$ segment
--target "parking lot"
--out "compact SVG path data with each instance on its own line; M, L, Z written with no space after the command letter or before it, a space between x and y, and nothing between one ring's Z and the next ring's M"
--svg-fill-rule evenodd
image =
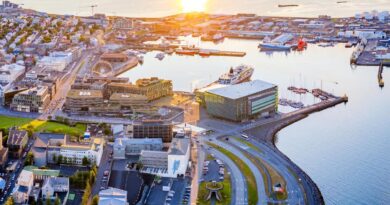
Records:
M190 200L191 188L189 184L189 179L183 178L172 179L168 178L163 178L160 183L155 183L152 188L149 196L146 202L147 205L155 205L168 204L173 205L184 204L188 204ZM164 186L164 191L163 189Z
M224 180L224 172L225 170L223 162L217 159L213 160L205 161L204 163L203 172L202 170L203 176L202 181L209 181L207 182L215 181L219 182Z

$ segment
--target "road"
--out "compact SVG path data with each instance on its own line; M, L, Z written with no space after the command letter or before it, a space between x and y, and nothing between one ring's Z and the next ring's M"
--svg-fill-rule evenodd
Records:
M76 63L71 64L73 65L69 70L68 76L64 78L64 82L61 82L61 85L57 87L58 89L56 93L53 97L47 109L41 115L38 119L43 120L47 120L49 116L53 116L53 115L57 110L61 110L62 107L65 102L67 93L68 93L77 76L77 74L81 68L89 65L87 64L85 59L90 59L90 57L92 53L91 51L85 51L82 55L76 62Z
M110 145L105 145L104 148L102 158L100 164L98 168L98 171L94 185L93 185L90 198L92 199L93 196L97 195L103 186L105 190L108 186L109 177L108 175L105 179L104 172L108 170L111 171L112 161L110 154L113 150L113 147Z
M288 199L285 201L291 204L302 204L304 200L302 193L304 193L300 186L300 182L292 175L288 168L289 164L282 160L272 151L265 145L257 142L253 140L249 140L252 144L258 147L264 153L261 153L234 139L231 137L229 141L241 147L251 154L253 156L260 158L279 172L286 182L286 187L288 194ZM270 199L269 202L277 202L277 201ZM272 186L271 184L268 185Z
M230 168L231 172L231 179L232 185L231 185L233 193L232 194L232 204L237 205L248 205L247 185L244 177L241 171L237 166L230 158L218 151L206 145L203 146L207 149L208 149L208 152L215 155L215 157L219 159L224 162L226 166Z
M258 203L256 204L262 205L267 204L268 200L268 197L265 191L264 185L264 181L260 171L254 171L259 169L238 149L219 140L213 140L212 144L213 143L231 152L243 161L249 167L253 174L256 180L257 189L258 195Z

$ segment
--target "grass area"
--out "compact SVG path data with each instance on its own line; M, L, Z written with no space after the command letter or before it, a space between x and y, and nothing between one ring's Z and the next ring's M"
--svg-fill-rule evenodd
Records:
M246 164L239 158L235 155L229 151L212 143L206 143L210 146L213 147L231 159L238 167L239 168L246 179L247 185L248 199L248 203L249 205L253 205L257 204L258 200L258 192L257 187L256 180L253 173L250 169L248 165Z
M206 183L208 182L201 182L199 185L198 195L197 204L200 205L206 205L210 204L210 201L207 201L205 200L209 192L206 188Z
M86 129L86 125L84 124L76 124L74 127L60 123L47 121L34 120L27 118L21 118L4 116L0 116L0 129L7 129L13 126L17 126L21 128L26 130L30 128L35 132L61 133L70 135L75 136L82 136Z
M252 149L260 153L263 153L263 151L258 147L249 142L248 141L241 138L237 137L234 136L233 138L238 141L246 145Z
M211 161L216 159L212 156L210 155L212 154L207 154L206 158L204 159L207 161Z
M28 123L32 121L32 119L26 118L9 117L7 116L0 116L0 129L7 129L13 126L21 126Z
M231 203L231 196L232 192L231 185L231 178L229 174L228 176L226 169L225 170L225 177L223 182L221 182L223 186L223 188L220 192L223 199L222 201L217 201L216 205L230 205ZM205 198L208 196L209 192L206 188L206 184L209 182L201 182L199 186L198 197L197 204L200 205L207 205L211 204L210 201L206 201Z
M84 124L76 124L74 127L60 123L56 122L55 122L35 120L26 124L21 127L22 129L26 129L30 126L31 127L32 126L34 131L37 132L62 133L74 136L82 136L86 129L86 125Z
M216 204L219 205L230 205L231 203L231 196L232 192L231 187L231 179L230 175L227 174L227 170L225 168L225 177L223 182L222 183L224 188L220 191L222 198L223 196L223 201L219 202L218 200Z

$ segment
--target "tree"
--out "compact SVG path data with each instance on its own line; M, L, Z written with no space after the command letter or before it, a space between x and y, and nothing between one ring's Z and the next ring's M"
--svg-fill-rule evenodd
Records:
M14 205L14 202L13 197L9 197L5 204L6 205Z
M33 165L34 161L34 156L32 152L28 152L25 162L25 166Z
M85 166L89 166L90 165L90 161L89 160L85 155L82 160L82 165Z
M61 203L60 199L57 197L59 196L57 196L54 202L54 205L60 205Z
M63 156L61 155L59 155L57 159L57 164L61 164L63 160Z
M54 161L52 162L57 162L57 158L56 154L54 154L52 160Z
M30 124L27 126L28 137L31 138L33 136L34 126Z
M82 205L87 205L88 203L89 197L91 193L91 185L88 183L86 183L86 187L84 191L84 193L82 199Z
M48 198L46 198L46 202L45 205L51 205L51 200L48 196Z
M97 195L93 197L92 201L92 205L98 205L99 199L99 197Z

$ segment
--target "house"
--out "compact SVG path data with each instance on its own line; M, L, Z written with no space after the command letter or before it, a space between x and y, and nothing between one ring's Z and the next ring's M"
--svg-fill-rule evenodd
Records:
M61 204L65 205L69 194L69 188L70 184L69 182L69 178L65 177L51 177L46 179L42 187L42 198L45 199L55 200L57 196L61 201Z
M27 131L18 130L15 128L11 128L9 132L9 136L7 142L8 150L9 152L9 156L16 159L21 158L23 151L23 149L27 146L28 140L28 135Z
M0 169L3 169L5 166L7 162L8 156L8 148L3 147L3 142L2 144L3 140L2 142L3 139L2 132L0 132Z
M28 203L28 200L33 187L33 173L29 171L23 170L22 171L18 178L12 194L13 199L16 204L24 204Z

